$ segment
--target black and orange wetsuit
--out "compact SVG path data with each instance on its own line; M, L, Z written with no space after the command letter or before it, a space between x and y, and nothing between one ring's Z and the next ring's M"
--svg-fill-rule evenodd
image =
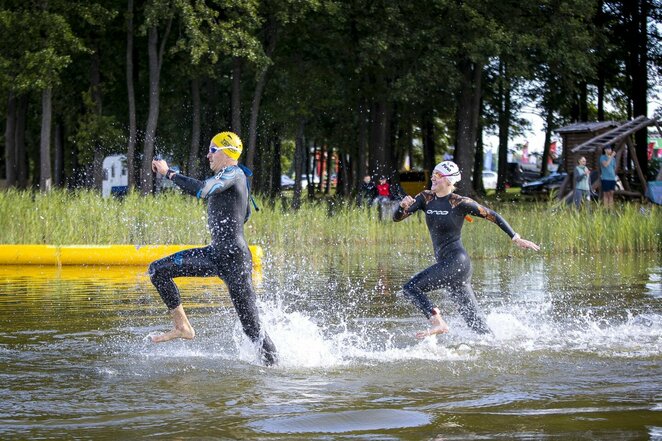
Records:
M173 175L172 181L186 192L208 201L208 225L212 240L210 246L181 251L152 263L149 268L150 278L169 309L173 309L182 304L179 291L173 279L179 277L201 277L218 276L227 284L230 296L240 319L244 331L251 340L260 344L263 358L269 364L274 364L276 353L275 347L268 335L261 330L255 292L252 283L252 256L244 237L243 227L250 214L250 209L246 175L240 166L229 166L204 182L178 174Z
M479 333L490 333L484 317L480 313L471 284L472 266L468 255L461 242L461 231L466 215L481 217L495 223L512 238L516 234L508 223L496 212L479 204L470 198L460 196L453 193L443 197L438 197L432 191L426 190L417 195L413 204L406 210L400 207L394 215L394 221L401 221L417 210L423 210L432 241L436 263L413 277L403 288L404 293L429 319L433 313L435 306L425 293L442 288L447 289L452 299L459 307L459 311L470 328Z

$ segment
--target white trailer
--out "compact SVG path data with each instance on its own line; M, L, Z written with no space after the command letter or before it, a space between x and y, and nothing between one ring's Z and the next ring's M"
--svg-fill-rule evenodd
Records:
M122 154L118 155L107 156L103 161L103 170L102 193L102 197L108 197L112 195L122 195L126 194L128 187L128 172L126 162L126 156Z

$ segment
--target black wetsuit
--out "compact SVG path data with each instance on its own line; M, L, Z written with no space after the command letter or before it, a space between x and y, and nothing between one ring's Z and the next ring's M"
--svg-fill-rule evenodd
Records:
M468 255L461 242L461 231L466 214L481 217L495 223L512 238L516 234L509 225L500 215L470 199L452 193L443 197L436 196L432 191L426 190L416 196L415 201L407 211L400 207L394 215L394 221L400 221L419 209L424 210L428 227L433 245L436 263L413 277L403 288L404 293L429 319L435 306L425 293L442 288L447 289L452 299L459 306L459 311L470 328L479 333L490 333L484 317L480 313L471 284L472 266Z
M152 281L168 308L172 310L181 304L180 292L172 279L178 277L201 277L218 276L227 284L231 299L236 309L244 331L252 341L261 343L262 356L269 365L275 363L276 348L266 333L261 331L255 292L252 285L252 256L244 237L243 226L250 215L249 199L245 173L239 166L229 166L222 170L215 176L203 181L177 174L173 175L173 181L186 192L208 201L208 225L212 240L211 245L203 248L185 250L154 262L150 265L149 272Z

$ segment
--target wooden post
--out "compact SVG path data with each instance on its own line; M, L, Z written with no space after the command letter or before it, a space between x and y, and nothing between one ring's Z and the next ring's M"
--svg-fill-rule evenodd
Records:
M640 180L642 184L643 192L644 196L647 192L647 184L645 176L644 176L637 158L636 151L629 138L626 141L629 148L630 153Z
M571 172L568 172L568 173L566 177L561 185L557 196L560 200L564 200L565 198L563 197L566 190L566 188L571 181ZM571 195L571 192L567 193Z

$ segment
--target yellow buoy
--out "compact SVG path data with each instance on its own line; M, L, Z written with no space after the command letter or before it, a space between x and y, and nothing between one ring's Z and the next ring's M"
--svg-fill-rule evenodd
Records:
M151 262L182 250L200 247L204 245L145 245L141 246L127 245L5 245L0 245L0 265L120 265L124 266L141 265L147 265ZM261 246L253 245L249 247L252 254L254 269L260 269L263 253Z

